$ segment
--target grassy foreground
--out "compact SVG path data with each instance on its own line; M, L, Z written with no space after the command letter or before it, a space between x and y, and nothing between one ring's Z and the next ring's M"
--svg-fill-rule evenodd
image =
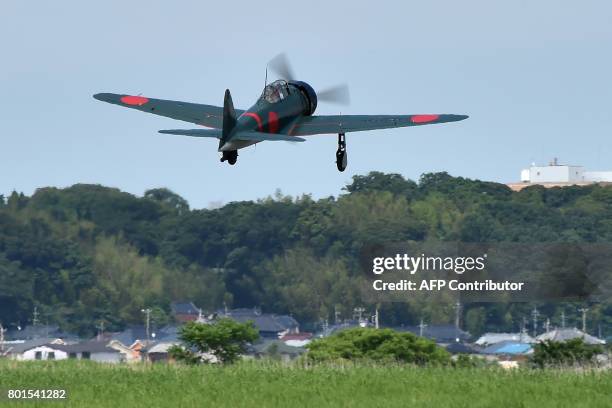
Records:
M5 393L7 388L66 388L70 397L65 403L42 401L8 402L4 396L0 399L0 407L18 406L131 407L199 407L203 406L226 407L256 406L261 407L341 406L346 407L570 407L612 407L612 372L589 372L524 370L509 372L493 369L419 368L395 366L370 366L360 365L345 367L319 366L307 368L262 362L243 362L229 367L207 366L196 367L157 365L115 366L86 362L65 361L47 362L22 362L0 361L0 387Z

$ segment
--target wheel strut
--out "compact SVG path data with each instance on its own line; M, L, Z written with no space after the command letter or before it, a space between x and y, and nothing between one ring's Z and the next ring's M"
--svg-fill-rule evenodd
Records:
M347 165L346 139L345 133L338 133L338 148L336 154L336 162L338 170L342 172L346 169Z
M230 165L234 165L236 162L238 157L238 153L236 149L231 151L224 151L220 160L222 162L227 161Z

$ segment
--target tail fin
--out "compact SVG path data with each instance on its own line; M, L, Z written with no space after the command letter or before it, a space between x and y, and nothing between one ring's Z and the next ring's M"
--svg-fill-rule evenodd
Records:
M236 115L230 91L226 89L224 98L223 115L223 120L222 137L220 141L220 146L225 142L236 125Z

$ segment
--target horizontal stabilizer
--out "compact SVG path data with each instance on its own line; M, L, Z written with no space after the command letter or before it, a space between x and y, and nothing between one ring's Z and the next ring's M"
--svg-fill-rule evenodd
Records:
M279 141L302 142L306 139L298 137L279 134L275 134L262 132L250 131L239 131L230 139L232 140L255 141L259 142L264 141Z
M221 129L175 129L173 130L160 130L159 133L166 134L179 135L197 137L201 137L216 138L220 140L222 133Z

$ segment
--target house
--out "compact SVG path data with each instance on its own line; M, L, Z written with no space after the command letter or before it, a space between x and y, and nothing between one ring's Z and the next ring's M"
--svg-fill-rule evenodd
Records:
M179 328L176 326L166 326L155 331L151 330L147 338L146 327L135 325L127 327L124 331L116 333L106 333L101 337L108 342L108 346L118 351L123 354L126 362L137 362L142 361L145 352L148 347L161 341L168 342L179 342L178 336Z
M200 310L191 302L172 302L171 305L172 314L177 322L183 323L191 321L195 321L200 315Z
M307 351L302 347L295 347L287 345L284 341L273 339L264 339L251 346L250 354L257 358L262 358L264 357L278 359L285 361L288 361L296 358Z
M121 332L115 333L110 334L110 340L115 340L127 347L132 348L136 347L138 343L145 343L156 337L155 336L155 331L150 330L148 334L145 326L134 325L128 327Z
M449 344L455 342L465 342L469 341L471 337L470 333L464 331L452 324L442 324L438 325L432 324L426 326L422 329L418 326L405 326L395 327L394 329L398 331L408 331L412 333L432 340L440 344Z
M585 344L594 345L603 345L607 342L604 340L588 334L576 328L559 328L542 334L537 337L537 341L544 341L549 340L561 342L570 340L578 338L582 338Z
M179 342L165 341L160 341L162 342L157 342L142 350L143 358L145 361L154 362L168 362L173 360L169 355L169 349L172 347L181 344Z
M277 339L285 334L294 333L299 333L299 324L292 316L271 314L262 313L257 309L236 309L228 311L221 311L216 314L220 317L227 317L242 323L252 321L258 330L261 337L266 338L273 338Z
M485 333L473 343L479 346L484 347L506 341L511 341L531 344L537 342L534 338L525 333Z
M128 363L135 363L141 361L141 355L139 347L133 349L126 346L122 343L116 340L110 340L107 344L107 346L117 351L122 354L124 361Z
M529 355L533 353L533 348L532 344L527 343L523 343L515 341L503 341L485 348L480 352L483 354L512 357L523 356Z
M316 332L316 337L322 338L330 336L334 334L343 330L361 327L369 327L369 325L365 325L361 322L357 320L346 320L341 323L329 324L324 325L320 332Z
M124 355L117 350L108 346L107 341L99 341L93 340L69 345L56 345L54 348L66 354L68 358L83 360L89 360L107 363L118 363L126 361Z
M63 331L56 325L32 325L21 328L17 328L7 331L5 338L8 340L27 340L56 338L78 341L78 336Z
M57 345L65 344L62 339L46 338L41 338L29 340L8 342L3 345L4 350L3 355L9 358L17 360L37 360L58 359L67 358L64 354L53 347Z
M288 333L281 336L280 340L284 342L286 345L294 347L303 347L310 343L313 337L312 333L303 332L301 333Z
M457 342L453 342L446 346L445 348L449 353L454 354L479 354L479 351L469 345L462 343Z

